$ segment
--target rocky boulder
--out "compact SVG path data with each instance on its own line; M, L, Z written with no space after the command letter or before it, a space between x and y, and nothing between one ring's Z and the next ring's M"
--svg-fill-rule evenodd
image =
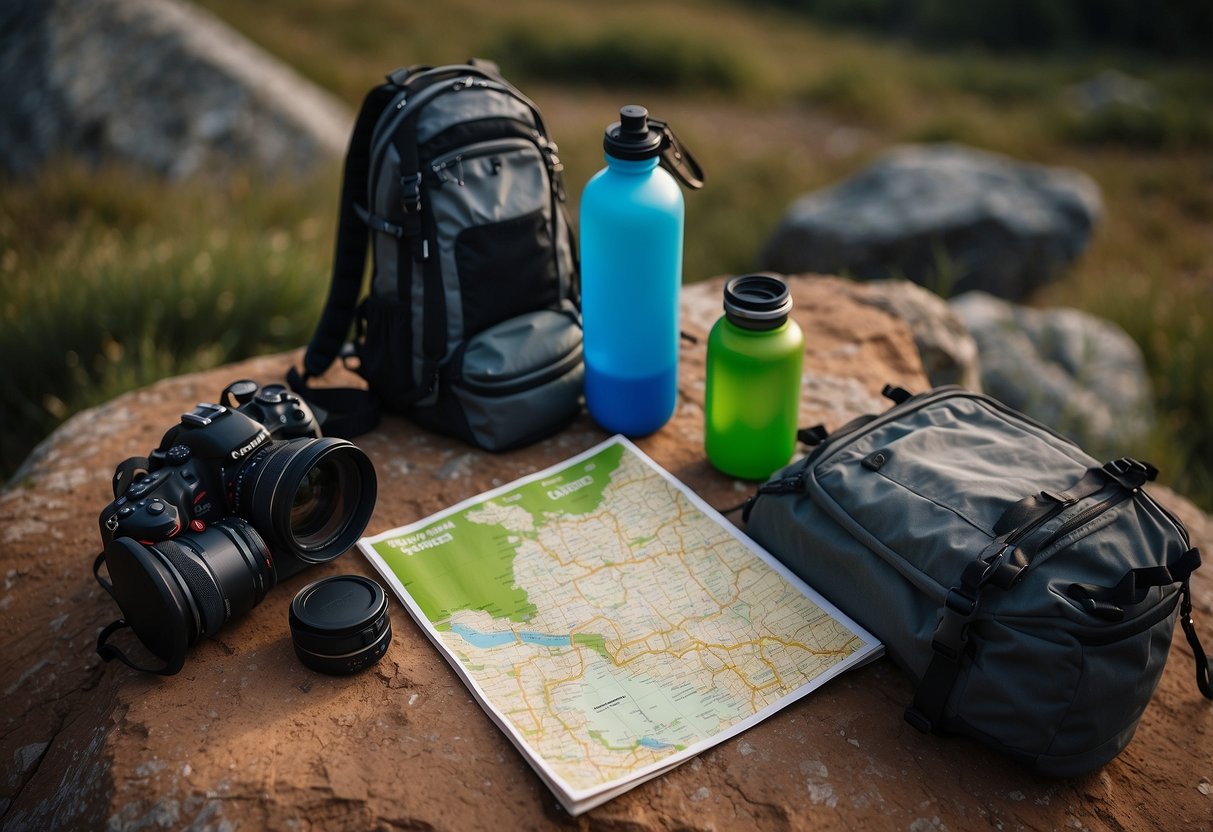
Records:
M873 290L871 302L906 322L912 332L924 369L932 386L955 384L973 391L981 391L981 371L977 344L971 333L945 300L934 293L906 279L873 281L868 284Z
M1129 748L1100 772L1066 781L1042 779L972 741L920 735L901 719L911 686L889 661L881 660L847 674L754 728L576 819L570 818L395 600L390 608L395 636L383 660L360 675L335 679L308 671L295 659L288 636L287 611L292 596L308 581L341 571L375 575L357 552L299 575L270 591L258 606L191 650L184 671L170 678L147 678L96 657L94 639L117 610L89 573L98 542L97 513L108 500L114 463L151 448L183 409L213 398L234 378L278 381L298 352L166 380L76 416L44 442L0 495L0 705L0 823L6 830L99 829L732 829L1196 828L1209 820L1213 748L1213 711L1195 694L1186 644L1177 638L1159 690ZM926 387L908 327L869 302L869 287L829 279L793 280L794 314L807 335L806 390L800 418L834 426L883 402L878 391L890 380L917 391ZM381 490L369 534L401 525L575 454L605 437L584 415L567 430L529 448L491 456L391 417L358 442L376 464ZM683 347L678 410L668 426L637 444L716 507L738 504L755 486L718 475L703 459L702 411L706 328L720 313L720 280L686 291L684 326L700 343ZM1213 542L1189 504L1168 500L1204 546ZM1213 589L1208 581L1193 585L1198 616L1209 611ZM325 381L350 383L338 369Z
M1097 75L1066 90L1066 96L1075 111L1083 116L1096 116L1121 108L1144 113L1156 110L1160 97L1156 87L1148 81L1134 77L1115 69L1105 69Z
M983 390L1080 442L1092 455L1109 457L1123 455L1143 439L1153 425L1153 392L1140 348L1122 329L1110 322L1072 308L1035 309L1013 304L978 291L952 299L951 306L976 339L981 361Z
M806 195L794 203L759 255L763 268L790 273L810 271L847 274L864 280L903 276L946 296L977 288L1005 298L1020 299L1047 281L1082 252L1101 213L1100 192L1093 180L1077 171L1021 163L999 155L954 144L896 147L871 166L837 185Z
M57 153L98 163L115 161L171 177L245 169L273 175L298 173L334 159L343 151L353 117L341 103L269 55L198 6L178 0L18 0L0 7L0 167L14 173L31 173Z

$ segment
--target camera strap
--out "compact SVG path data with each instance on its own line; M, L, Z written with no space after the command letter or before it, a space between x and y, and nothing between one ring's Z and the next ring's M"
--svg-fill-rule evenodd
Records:
M97 654L106 662L116 659L136 671L161 675L170 675L168 663L160 668L154 668L146 667L136 663L118 648L107 643L109 639L115 632L132 626L124 619L119 619L110 623L99 633L96 646ZM95 559L93 566L94 576L100 585L111 597L115 597L113 588L111 583L100 575L100 569L106 560L104 550Z
M168 665L158 668L152 668L140 665L131 660L126 654L116 647L107 643L110 636L119 630L129 628L130 624L124 619L118 619L105 627L99 634L96 647L98 655L107 662L115 658L134 670L141 672L162 675L173 675L169 670Z
M288 371L286 380L290 389L304 399L312 410L323 435L349 439L370 432L380 421L380 402L368 389L351 387L311 387L308 383L309 376L292 367Z

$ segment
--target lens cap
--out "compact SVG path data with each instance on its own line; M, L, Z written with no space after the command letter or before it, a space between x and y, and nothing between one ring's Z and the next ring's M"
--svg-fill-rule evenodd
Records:
M290 604L289 619L295 653L304 665L316 671L336 675L352 674L377 662L385 652L391 640L391 624L387 612L387 596L378 582L358 575L338 575L317 581L301 589Z

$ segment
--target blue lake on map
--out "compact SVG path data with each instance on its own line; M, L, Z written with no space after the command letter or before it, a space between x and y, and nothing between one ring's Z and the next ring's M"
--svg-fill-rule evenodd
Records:
M484 649L515 643L518 639L512 631L488 633L481 632L460 623L451 623L450 629L473 646Z
M524 631L516 634L512 631L496 632L482 632L461 623L452 623L449 629L474 647L488 649L518 642L548 647L571 647L570 635L557 635Z

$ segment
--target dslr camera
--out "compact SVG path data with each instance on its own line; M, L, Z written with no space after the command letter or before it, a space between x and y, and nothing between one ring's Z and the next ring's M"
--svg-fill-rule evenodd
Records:
M199 404L169 429L149 456L128 458L116 468L113 482L114 500L101 511L99 521L104 550L94 562L94 575L122 610L123 617L103 629L96 648L104 660L117 658L138 670L170 675L182 669L187 649L202 635L214 636L225 623L250 611L276 583L312 565L330 561L349 549L363 532L375 507L377 475L366 453L344 439L321 437L316 417L306 403L282 385L260 386L244 379L225 387L218 404ZM141 667L107 641L114 632L129 627L164 668ZM100 566L105 565L110 579L101 577Z

